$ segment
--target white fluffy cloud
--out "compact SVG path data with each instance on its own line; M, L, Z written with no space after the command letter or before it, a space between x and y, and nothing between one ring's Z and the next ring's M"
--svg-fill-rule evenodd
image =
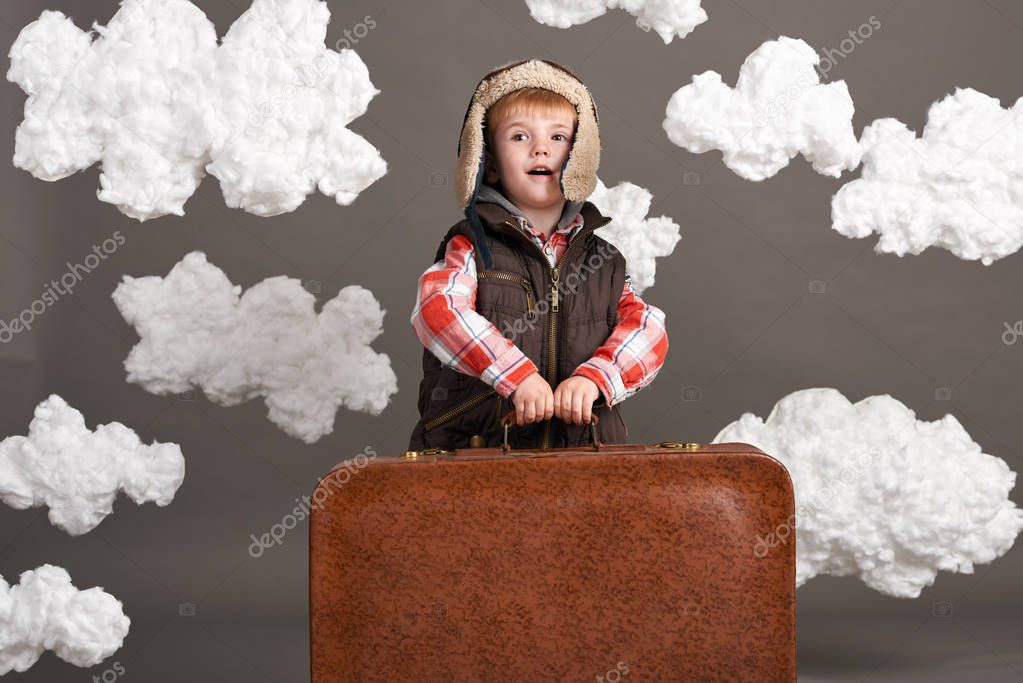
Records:
M82 413L68 405L60 396L53 394L35 408L27 437L12 436L0 441L0 500L17 510L46 504L50 522L72 535L84 534L98 525L112 510L113 503L119 491L123 491L137 504L152 502L164 507L171 502L184 477L185 462L178 444L155 442L150 446L143 445L134 431L117 422L101 425L93 432L86 427Z
M876 233L881 235L875 249L878 253L918 254L931 245L945 248L964 260L981 260L985 265L1019 250L1023 242L1023 97L1010 109L1003 109L998 100L970 88L958 90L931 106L924 131L919 138L901 122L891 118L876 120L864 130L860 141L864 150L862 178L846 183L832 199L833 228L845 236L860 238Z
M722 151L724 163L735 173L749 180L758 181L771 177L786 166L797 155L802 154L818 173L834 177L859 165L862 152L852 127L854 106L844 81L822 84L815 68L821 57L803 40L782 37L764 43L748 56L741 67L735 88L728 87L717 72L709 71L693 76L692 82L676 91L667 105L663 128L673 143L697 154L714 149Z
M141 338L124 362L129 380L156 394L181 393L196 385L213 401L228 406L264 395L269 419L290 435L311 444L332 431L335 415L340 406L379 415L398 386L388 355L374 352L369 343L381 334L384 312L371 292L358 285L346 286L317 313L315 297L303 288L299 280L283 276L268 278L242 292L219 268L209 263L202 252L190 252L166 276L124 277L112 296L124 319L135 328Z
M701 0L525 0L532 17L540 23L557 28L566 28L587 22L602 15L609 9L621 8L636 16L636 24L645 31L654 30L667 45L676 37L685 38L694 28L707 20L707 14L701 6Z
M648 218L652 197L650 191L629 182L622 182L610 189L598 178L597 187L588 199L606 216L614 219L606 226L597 230L596 234L612 243L625 257L633 286L639 294L655 283L656 258L670 255L681 237L678 224L666 216Z
M932 422L917 420L913 411L888 395L870 396L854 404L833 388L799 390L779 400L765 421L748 412L720 432L713 442L749 442L784 463L793 481L796 505L797 586L819 574L854 575L876 590L896 597L917 597L923 588L933 583L938 570L972 573L975 564L989 563L1009 550L1023 526L1023 512L1008 497L1017 476L1000 457L984 454L952 414ZM777 529L762 542L766 548L788 536L790 529Z
M337 52L323 46L330 11L322 0L257 1L232 25L218 48L214 26L200 9L186 0L125 0L107 26L93 25L99 36L95 41L60 12L46 11L22 30L10 50L11 66L6 77L28 93L24 120L17 128L14 165L51 182L101 162L99 198L140 221L169 214L184 215L184 205L207 172L219 179L227 205L266 217L295 209L317 188L344 206L387 171L377 149L345 126L365 112L376 91L359 56L348 48Z
M82 591L73 586L68 572L62 568L47 564L21 574L19 584L11 586L0 575L0 676L12 671L23 672L33 666L45 650L50 649L60 658L79 667L89 667L98 664L121 647L129 629L130 619L124 614L121 602L98 586Z

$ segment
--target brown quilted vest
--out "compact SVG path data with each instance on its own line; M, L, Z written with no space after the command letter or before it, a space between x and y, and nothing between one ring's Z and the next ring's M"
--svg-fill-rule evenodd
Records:
M610 221L588 201L580 209L585 223L565 250L555 270L537 246L519 226L513 214L495 203L483 202L477 208L493 259L493 267L485 269L469 220L462 220L448 231L437 250L435 262L444 258L447 241L459 233L473 242L478 279L476 309L529 357L553 390L605 342L618 322L617 304L625 283L625 259L615 247L592 232ZM411 435L409 451L433 447L449 449L470 447L470 438L479 435L485 447L501 446L504 434L499 418L515 406L482 380L442 366L434 354L425 347L418 405L421 416ZM567 424L555 416L550 420L509 428L509 445L514 448L543 448L583 446L591 443L590 426ZM628 432L618 404L608 408L602 394L592 409L598 418L597 436L603 443L624 443Z

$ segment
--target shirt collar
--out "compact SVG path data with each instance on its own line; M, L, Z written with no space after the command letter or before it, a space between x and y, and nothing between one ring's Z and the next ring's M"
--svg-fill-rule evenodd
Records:
M581 213L578 213L573 220L566 225L555 230L552 234L564 234L568 242L575 234L584 224L584 220ZM516 216L522 229L535 236L542 241L545 239L543 234L534 229L526 217L519 215Z
M518 219L520 227L528 234L536 233L528 223L521 211L493 186L486 184L482 184L477 193L477 200L484 203L490 202L501 206ZM554 231L566 234L569 241L574 234L573 225L577 229L581 226L583 219L581 213L584 202L566 202L557 225L562 226ZM544 236L540 235L541 241ZM572 216L571 221L568 216Z

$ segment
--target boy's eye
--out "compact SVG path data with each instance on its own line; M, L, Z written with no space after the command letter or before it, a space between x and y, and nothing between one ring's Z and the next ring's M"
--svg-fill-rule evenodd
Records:
M564 134L560 133L557 133L552 136L553 139L561 141L568 141L568 137ZM527 134L519 132L521 133L516 133L511 136L511 140L516 140L522 137L524 138Z

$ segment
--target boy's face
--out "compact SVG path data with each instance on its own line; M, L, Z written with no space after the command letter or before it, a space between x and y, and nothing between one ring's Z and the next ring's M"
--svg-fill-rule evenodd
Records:
M488 152L486 180L490 185L499 180L508 199L520 209L548 209L562 204L565 200L560 188L560 175L562 167L571 149L574 120L568 113L546 117L529 117L519 113L499 123L493 134L493 156ZM538 167L547 167L548 173L529 173Z

